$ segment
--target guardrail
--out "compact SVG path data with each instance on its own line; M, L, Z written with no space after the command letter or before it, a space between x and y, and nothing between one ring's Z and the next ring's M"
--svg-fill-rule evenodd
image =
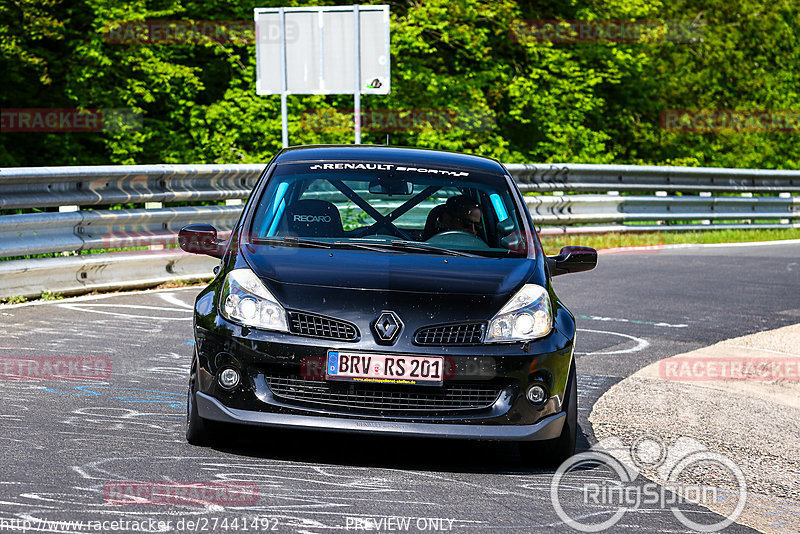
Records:
M180 227L195 222L208 222L223 231L232 229L242 207L234 205L159 207L165 202L237 201L247 199L264 165L137 165L115 166L28 168L0 168L0 210L25 210L56 207L75 211L0 215L0 258L50 253L82 254L90 250L175 244ZM528 165L505 165L524 193L530 213L543 234L620 231L689 230L717 228L800 228L800 195L800 171L785 171L644 166L564 164ZM216 259L197 257L189 260L183 252L171 249L120 254L98 254L0 262L0 296L36 296L43 290L72 294L88 290L145 286L180 277L188 279L209 276ZM87 209L127 203L145 204L147 208L115 209Z
M506 167L518 183L522 192L553 191L594 192L619 191L637 192L658 191L683 192L742 192L761 193L800 192L800 171L788 170L735 169L656 166L568 164L507 164Z
M0 168L0 210L24 208L37 208L73 205L80 206L108 205L126 203L198 201L211 201L247 198L260 174L264 169L265 165L132 165L126 166L28 167Z
M220 231L231 230L241 211L241 206L202 206L152 209L89 210L61 213L38 213L0 216L0 257L10 257L60 252L79 252L91 250L176 244L178 231L184 226L198 222L208 222L214 224Z

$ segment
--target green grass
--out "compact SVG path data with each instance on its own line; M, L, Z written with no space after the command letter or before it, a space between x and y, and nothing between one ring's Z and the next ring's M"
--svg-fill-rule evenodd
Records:
M800 239L800 229L791 229L755 230L711 230L699 232L662 232L640 233L611 233L592 235L539 236L547 255L557 254L561 247L569 245L579 245L592 247L599 250L620 247L691 243L698 244L767 241L794 239Z
M23 296L9 296L11 297L0 298L0 305L5 304L17 304L26 302L28 299Z
M50 258L89 255L118 252L147 251L151 250L149 246L137 246L135 247L127 247L103 249L93 249L81 251L76 251L56 252L40 254L19 256L0 258L0 261L11 261L25 259ZM180 246L176 244L166 244L165 250L177 249ZM162 250L160 249L152 249L154 250Z
M27 302L42 301L52 301L64 299L65 295L48 290L44 290L38 297L27 298L23 296L13 296L0 298L0 305L6 305L19 304ZM195 286L200 286L209 284L213 278L205 278L194 280L175 279L160 284L154 285L153 288L158 289L171 289ZM138 287L137 289L129 289L113 290L110 292L122 292L139 291ZM88 291L81 294L100 294L106 291Z

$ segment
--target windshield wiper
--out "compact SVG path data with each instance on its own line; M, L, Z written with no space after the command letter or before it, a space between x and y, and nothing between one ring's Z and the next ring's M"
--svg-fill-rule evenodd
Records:
M482 257L478 255L462 251L448 249L417 242L402 240L393 240L389 243L376 241L370 243L347 241L336 241L332 243L290 236L281 238L253 238L252 243L262 245L276 245L323 248L345 247L384 252L389 252L401 250L411 250L455 256L466 257Z
M476 258L481 256L463 251L448 249L435 246L423 243L401 240L392 240L390 244L394 247L406 250L416 250L455 256Z
M281 238L253 238L252 241L254 244L275 245L283 245L303 247L332 248L332 245L329 243L307 239L289 236Z
M396 252L391 249L387 243L379 242L369 243L346 241L337 241L332 244L338 247L355 248L374 251L381 252Z

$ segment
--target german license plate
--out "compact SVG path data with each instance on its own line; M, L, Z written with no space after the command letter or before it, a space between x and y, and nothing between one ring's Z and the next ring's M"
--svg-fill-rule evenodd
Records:
M326 373L326 380L397 384L443 385L444 366L443 357L431 357L356 353L336 351L329 351L327 356Z

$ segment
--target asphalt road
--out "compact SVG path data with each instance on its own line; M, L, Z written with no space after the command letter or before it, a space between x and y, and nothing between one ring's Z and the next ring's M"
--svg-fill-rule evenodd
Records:
M522 464L514 444L362 437L231 428L224 447L200 448L188 445L183 438L186 381L192 351L191 304L198 288L112 295L0 309L0 358L75 356L108 359L111 371L106 380L0 380L0 532L101 532L260 532L330 532L372 527L373 531L408 531L495 532L572 531L555 512L550 494L553 470ZM587 448L595 441L587 417L595 400L613 384L653 361L728 338L800 322L800 244L669 250L603 255L596 271L554 279L555 288L579 320L578 350L580 446ZM258 498L246 504L115 504L113 489L129 482L212 482L245 480L258 484ZM626 513L612 531L688 532L668 508L645 506ZM602 513L582 503L579 487L565 493L575 509L589 516ZM685 504L680 507L695 520L713 522L713 515L701 508ZM44 522L85 521L79 526ZM747 531L735 523L725 531ZM589 469L586 478L605 476Z

